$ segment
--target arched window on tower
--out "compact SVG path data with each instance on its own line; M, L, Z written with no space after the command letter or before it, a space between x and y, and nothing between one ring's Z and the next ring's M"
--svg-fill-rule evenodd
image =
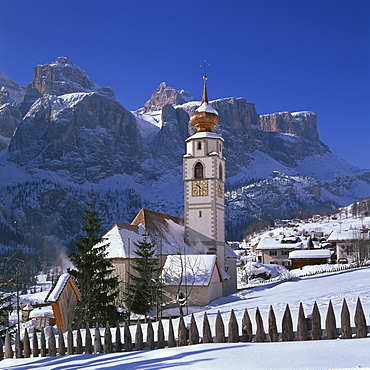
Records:
M201 150L202 149L202 145L200 144L203 144L199 141L198 143L197 141L197 150Z
M203 165L200 162L196 163L196 164L194 168L194 177L195 179L199 179L203 178Z
M219 179L222 180L223 180L223 169L221 163L219 166Z

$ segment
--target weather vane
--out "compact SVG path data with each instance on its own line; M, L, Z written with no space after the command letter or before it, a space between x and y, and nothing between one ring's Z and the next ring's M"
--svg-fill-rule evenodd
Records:
M200 67L204 67L204 77L207 77L206 72L207 67L211 66L209 65L211 64L208 64L206 60L204 60L204 64L200 65Z

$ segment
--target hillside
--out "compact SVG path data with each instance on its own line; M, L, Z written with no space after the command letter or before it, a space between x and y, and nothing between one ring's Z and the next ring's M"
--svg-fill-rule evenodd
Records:
M36 66L34 79L25 89L6 78L0 109L0 173L0 243L12 246L15 242L14 220L17 220L19 239L39 248L58 251L62 245L70 246L80 227L80 218L91 184L96 190L98 207L105 231L117 222L130 222L139 209L143 207L178 216L183 214L182 156L185 152L184 140L194 131L189 124L189 117L199 104L191 93L173 88L163 82L141 110L132 113L116 100L112 88L99 86L79 67L64 56L49 64ZM255 220L291 217L299 212L310 213L333 209L370 195L370 172L355 167L338 158L319 138L317 115L313 112L283 112L266 115L259 115L254 104L243 98L225 98L209 102L219 113L220 123L215 129L225 140L224 154L227 159L226 208L226 229L228 239L242 238L244 228Z

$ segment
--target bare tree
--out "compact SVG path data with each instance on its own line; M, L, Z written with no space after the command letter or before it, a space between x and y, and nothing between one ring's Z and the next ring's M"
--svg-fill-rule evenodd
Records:
M180 316L184 316L184 307L188 306L190 302L195 302L201 290L202 286L208 285L209 278L212 271L209 271L209 267L204 262L202 255L188 255L179 253L177 254L168 256L161 275L162 282L165 287L165 295L168 300L164 302L164 305L171 305L175 304L179 308Z

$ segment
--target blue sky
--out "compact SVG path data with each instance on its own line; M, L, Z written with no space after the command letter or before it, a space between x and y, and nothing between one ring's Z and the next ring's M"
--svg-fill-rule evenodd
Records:
M255 104L259 114L287 111L311 110L317 113L320 137L336 155L361 168L370 168L370 121L369 116L370 88L370 0L216 0L158 1L74 0L55 1L45 0L0 0L0 70L22 85L26 85L32 80L34 65L49 63L59 56L66 56L83 69L100 85L114 87L118 99L127 109L134 110L142 106L159 84L164 81L174 88L188 90L200 99L201 95L203 70L199 66L205 58L211 65L208 74L209 100L227 97L244 97Z

